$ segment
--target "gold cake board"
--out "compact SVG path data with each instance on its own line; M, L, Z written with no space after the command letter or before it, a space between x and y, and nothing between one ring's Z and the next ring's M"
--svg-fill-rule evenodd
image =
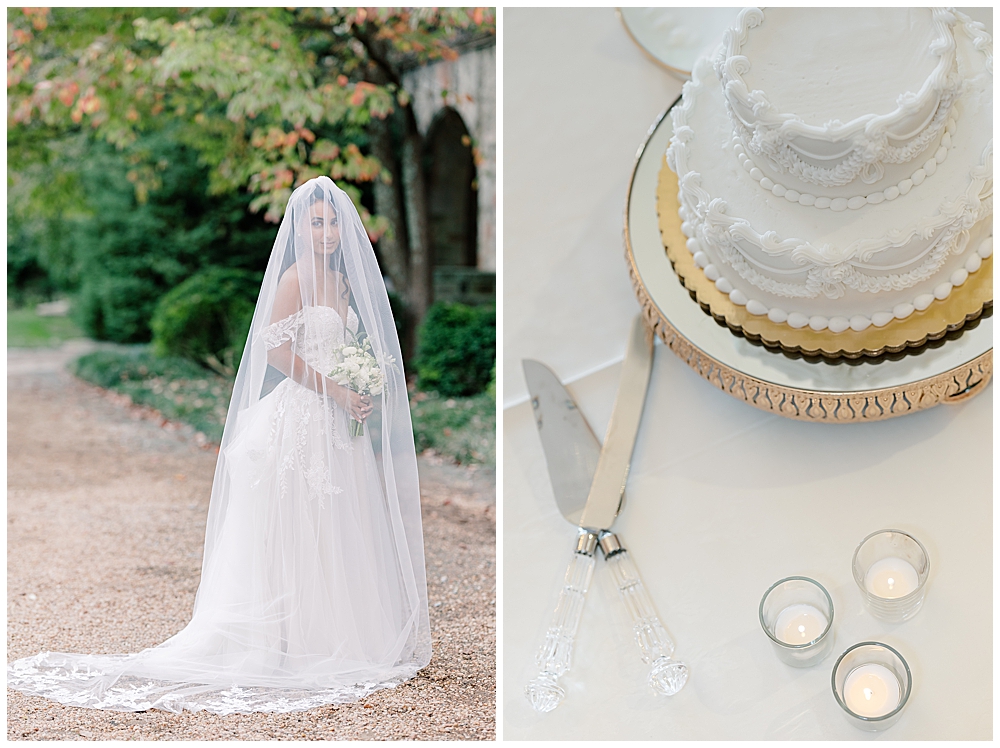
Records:
M844 332L816 331L808 327L796 329L750 313L742 306L736 305L709 280L695 263L680 227L677 175L668 167L664 156L660 171L657 193L657 208L662 239L668 257L682 283L714 318L734 331L769 348L779 348L787 353L834 358L875 357L925 345L965 326L968 322L979 318L992 303L992 256L983 261L979 271L970 274L967 281L943 300L935 300L926 310L914 312L903 320L895 319L881 328L872 326L861 332L850 329Z

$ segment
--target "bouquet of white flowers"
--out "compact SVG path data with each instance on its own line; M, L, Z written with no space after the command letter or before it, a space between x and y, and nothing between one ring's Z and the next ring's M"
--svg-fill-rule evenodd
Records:
M352 340L334 349L339 362L328 375L336 383L362 395L378 395L382 393L384 385L384 374L382 366L391 366L394 362L394 358L386 353L381 364L372 353L371 345L367 337L354 336L348 332ZM359 436L364 433L364 424L352 418L350 425L351 436Z

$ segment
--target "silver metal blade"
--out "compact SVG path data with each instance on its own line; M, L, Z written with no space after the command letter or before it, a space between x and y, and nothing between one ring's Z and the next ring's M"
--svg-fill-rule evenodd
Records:
M652 332L644 323L641 316L637 314L632 323L616 399L598 464L589 490L585 509L579 523L582 528L594 531L609 530L617 514L627 479L633 449L642 414L652 364L653 344Z
M542 444L550 478L557 504L564 517L574 525L579 525L601 452L601 446L572 397L550 369L538 361L526 359L522 362L537 428Z

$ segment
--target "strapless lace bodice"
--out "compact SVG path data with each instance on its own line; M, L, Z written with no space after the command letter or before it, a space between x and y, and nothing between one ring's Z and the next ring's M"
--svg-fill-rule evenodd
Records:
M293 352L300 357L311 367L323 373L329 372L338 362L334 349L346 342L345 321L334 308L326 306L307 306L294 314L263 329L260 334L266 348L270 350L279 346L287 341L291 341ZM349 307L346 322L346 328L352 335L356 335L358 330L358 317L353 309Z

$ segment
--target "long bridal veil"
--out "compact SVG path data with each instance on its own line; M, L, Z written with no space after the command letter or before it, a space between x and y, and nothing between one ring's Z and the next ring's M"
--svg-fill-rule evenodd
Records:
M8 664L8 686L71 705L118 710L207 710L218 714L258 711L285 712L350 701L410 678L430 660L430 638L415 452L397 332L371 243L350 198L329 179L321 176L300 186L292 193L272 251L233 390L215 474L207 525L202 575L190 624L164 643L135 654L109 655L44 653ZM348 354L366 350L368 357L346 366L374 381L366 399L339 385L351 371L335 379L328 376ZM352 419L365 423L360 436Z

